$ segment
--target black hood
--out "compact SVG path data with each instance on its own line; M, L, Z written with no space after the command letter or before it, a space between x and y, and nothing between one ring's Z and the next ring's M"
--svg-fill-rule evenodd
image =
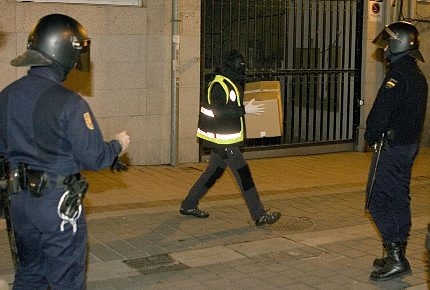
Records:
M244 55L239 51L237 49L233 49L227 53L223 59L223 63L217 69L217 73L226 76L237 84L243 86L246 81L246 76L245 72L246 68L245 59Z
M216 73L224 76L228 78L238 85L242 86L243 87L245 85L247 77L245 73L243 72L239 72L227 66L222 65L217 68Z

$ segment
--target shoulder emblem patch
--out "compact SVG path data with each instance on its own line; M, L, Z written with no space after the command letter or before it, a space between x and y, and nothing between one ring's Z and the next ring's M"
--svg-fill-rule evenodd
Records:
M398 81L392 78L391 78L386 82L385 87L385 88L390 89L394 88L396 86L397 82Z
M90 115L89 112L85 112L87 113L84 113L83 118L84 116L85 123L88 129L90 130L94 130L94 126Z

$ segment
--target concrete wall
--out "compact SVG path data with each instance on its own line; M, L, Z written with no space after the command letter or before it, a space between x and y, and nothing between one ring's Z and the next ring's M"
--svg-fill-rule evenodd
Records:
M131 164L170 164L171 121L170 116L172 63L171 59L172 35L172 0L143 0L143 7L127 7L71 4L35 3L17 3L12 0L0 0L0 89L26 73L26 68L15 68L9 65L10 60L25 50L28 33L39 18L52 13L66 14L78 20L86 29L92 40L91 47L92 73L72 71L66 82L67 86L82 93L91 106L102 129L105 139L110 139L120 130L127 130L132 137L128 155ZM180 68L179 152L178 159L180 163L198 160L198 147L194 134L196 126L199 101L200 65L200 1L185 1L180 2Z
M171 164L171 127L172 25L172 0L143 0L143 7L128 7L72 4L37 3L17 3L13 0L0 0L0 89L26 73L26 69L22 68L17 69L9 65L10 60L25 50L27 36L33 24L42 16L52 13L63 13L77 19L87 30L92 40L91 48L92 70L89 74L73 70L65 84L83 94L91 106L103 131L105 139L109 139L122 129L130 132L132 142L128 154L130 164ZM199 104L200 84L200 0L179 0L180 33L178 82L179 122L179 133L177 162L181 163L198 161L198 146L195 136ZM362 136L366 117L371 107L384 74L384 67L376 58L376 47L370 42L382 28L385 21L390 21L389 16L384 15L384 22L375 22L370 19L366 6L364 15L365 29L365 42L363 54L362 118L358 150L367 150ZM421 66L430 81L430 44L426 40L430 39L430 24L420 23L416 25L422 34L422 54L429 61ZM419 15L430 15L430 5L418 4ZM430 143L429 119L423 138L423 145L427 147Z

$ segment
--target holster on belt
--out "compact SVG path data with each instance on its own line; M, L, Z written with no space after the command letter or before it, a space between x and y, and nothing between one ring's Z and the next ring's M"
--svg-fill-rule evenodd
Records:
M44 188L46 187L48 176L46 172L38 170L28 169L27 164L20 163L17 168L11 171L9 177L9 188L11 193L16 193L25 190L29 190L32 195L36 197L40 197Z

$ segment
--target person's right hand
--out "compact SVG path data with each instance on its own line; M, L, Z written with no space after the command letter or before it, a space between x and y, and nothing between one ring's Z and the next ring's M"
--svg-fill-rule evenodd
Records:
M129 145L130 141L130 137L127 132L126 130L115 135L115 139L120 143L122 149L120 154L124 153L127 149Z

